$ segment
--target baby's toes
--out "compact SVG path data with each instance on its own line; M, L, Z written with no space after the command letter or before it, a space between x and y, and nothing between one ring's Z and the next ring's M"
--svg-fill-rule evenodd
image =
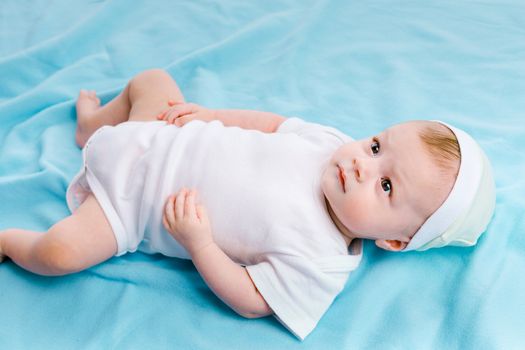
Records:
M82 89L79 91L78 100L83 100L89 98L89 92L86 90Z
M89 104L90 98L89 94L87 90L80 90L76 103L77 107L81 107L87 103Z
M90 90L88 93L90 99L98 105L100 105L100 99L97 97L96 92L95 90Z
M93 112L100 108L100 102L96 95L95 91L80 90L78 98L76 102L77 119L79 123L83 123L85 119L86 120L91 116Z

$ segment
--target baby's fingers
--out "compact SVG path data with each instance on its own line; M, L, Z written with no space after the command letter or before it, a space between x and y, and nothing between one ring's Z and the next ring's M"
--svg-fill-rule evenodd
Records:
M167 231L171 231L171 228L166 218L166 214L164 214L162 220L162 222L164 227Z
M191 114L182 116L176 118L173 124L177 126L181 127L193 120L196 119L194 114Z
M173 224L175 221L174 204L175 196L171 195L167 200L165 207L165 213L163 217L163 221L165 221L165 226L168 225Z
M176 119L180 117L194 113L197 111L196 106L195 104L187 103L183 104L181 104L175 105L165 112L165 117L164 115L163 119L168 121L168 123L173 124L175 120Z
M196 212L198 219L202 222L204 222L208 220L208 217L206 209L203 205L197 205L196 208Z
M175 214L175 219L178 220L182 220L184 217L184 211L187 192L187 190L185 189L181 189L175 198L175 204L174 202L175 208L174 210Z
M162 120L167 121L167 122L172 124L174 119L179 115L179 112L176 110L172 108L170 108L165 111L160 113L157 117L158 120Z
M188 194L186 198L184 211L185 217L192 219L195 219L197 216L195 202L196 191L195 190L191 190Z
M171 109L172 110L169 110L164 118L165 121L169 124L173 124L176 118L180 116L179 111Z
M168 122L169 123L173 123L173 120L179 116L180 114L180 110L179 110L176 105L175 107L171 107L164 111L158 114L156 118L159 120L163 120Z
M171 109L167 109L167 110L161 112L155 117L159 120L165 120L165 118L167 114L170 110Z

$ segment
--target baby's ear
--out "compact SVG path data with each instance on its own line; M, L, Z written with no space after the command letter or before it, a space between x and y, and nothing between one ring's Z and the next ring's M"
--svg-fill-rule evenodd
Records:
M392 251L400 251L404 249L407 245L409 243L396 240L376 240L375 242L376 246L385 250Z

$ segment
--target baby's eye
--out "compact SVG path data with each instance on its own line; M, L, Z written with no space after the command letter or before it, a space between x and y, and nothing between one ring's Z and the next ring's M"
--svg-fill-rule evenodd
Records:
M390 180L388 179L383 178L381 181L381 186L384 192L387 192L389 195L392 189L392 185Z
M377 139L373 139L373 142L372 142L370 147L372 152L374 155L378 153L379 153L380 149L380 144Z

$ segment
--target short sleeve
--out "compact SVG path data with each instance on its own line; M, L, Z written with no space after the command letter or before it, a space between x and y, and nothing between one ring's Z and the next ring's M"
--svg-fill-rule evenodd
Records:
M265 257L257 264L246 267L255 285L274 313L275 317L289 330L295 335L302 340L314 329L323 315L343 288L350 272L358 266L362 255L337 256L332 258L323 258L316 260L309 260L303 257L283 254L274 254Z
M308 122L296 117L286 119L277 130L278 133L292 133L309 140L317 144L321 142L329 142L331 141L340 144L347 143L354 140L351 137L332 127L327 126L311 122Z

